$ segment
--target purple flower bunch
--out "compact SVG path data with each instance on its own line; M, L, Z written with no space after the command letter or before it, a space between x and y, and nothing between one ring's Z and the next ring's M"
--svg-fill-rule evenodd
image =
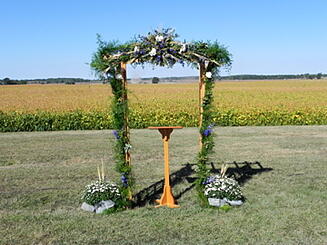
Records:
M210 176L201 184L206 185L215 181L215 177L214 176Z
M169 29L162 29L154 30L154 32L150 32L145 36L138 36L139 45L134 48L134 54L140 63L150 58L152 63L156 65L163 66L165 65L172 66L177 62L184 65L184 61L180 59L178 54L180 47L174 43L175 38L179 36L175 33L173 29L167 28ZM147 56L150 55L150 57Z
M178 52L172 48L169 48L168 51L169 53L176 54Z
M140 55L144 55L146 53L143 49L139 51L135 51L134 53L136 56Z
M159 43L158 48L162 49L163 48L165 47L164 43L160 42Z
M114 136L117 140L121 138L120 137L119 134L117 130L113 130L112 132Z
M121 176L121 181L124 187L125 185L125 187L128 186L128 180L126 176L124 175Z
M207 137L211 135L213 131L214 124L210 124L207 128L207 129L204 130L203 133L204 136Z

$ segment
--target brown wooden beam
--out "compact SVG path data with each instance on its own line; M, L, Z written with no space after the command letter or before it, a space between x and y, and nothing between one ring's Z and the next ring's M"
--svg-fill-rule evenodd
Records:
M122 78L123 88L123 98L122 98L124 103L128 103L127 86L127 78L126 63L121 62L120 66ZM130 141L130 133L128 115L128 106L124 114L124 134L128 139L128 144ZM125 163L130 166L131 166L131 155L128 149L125 153ZM130 200L134 199L133 198L131 189L129 189L128 198Z
M202 126L203 116L203 101L205 94L205 72L206 72L205 68L205 64L201 62L200 64L199 62L199 130ZM199 146L201 150L202 148L202 135L200 132L199 141Z

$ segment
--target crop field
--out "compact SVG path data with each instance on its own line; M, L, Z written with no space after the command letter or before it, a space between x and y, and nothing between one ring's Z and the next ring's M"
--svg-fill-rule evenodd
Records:
M217 125L224 126L269 125L318 125L327 124L327 80L284 80L282 81L249 81L217 82L214 90L215 100L215 108L214 121ZM95 129L110 128L110 112L111 90L109 85L91 84L87 85L34 85L0 86L0 121L3 125L0 130L5 131L61 130L66 129ZM198 120L198 83L189 84L133 84L129 85L129 95L131 110L130 121L133 128L142 128L152 125L178 124L184 126L197 126Z

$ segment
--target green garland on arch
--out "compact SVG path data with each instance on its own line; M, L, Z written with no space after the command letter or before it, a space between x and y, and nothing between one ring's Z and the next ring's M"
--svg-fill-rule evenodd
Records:
M209 156L213 153L214 143L214 134L213 129L215 125L214 124L212 119L213 107L213 95L214 81L213 70L210 70L210 66L206 70L206 74L204 84L205 82L205 94L203 100L202 106L203 110L202 117L202 124L198 132L202 135L201 140L202 146L198 154L197 161L197 166L196 171L197 175L196 186L199 197L202 205L206 207L207 199L204 195L204 182L208 177L210 173L208 167L207 169L207 164L209 160Z
M113 95L112 104L113 126L115 130L113 130L113 134L116 141L114 151L114 155L116 163L116 169L120 174L120 181L121 185L122 195L127 203L130 199L130 194L132 191L134 181L131 170L131 167L125 158L125 154L131 150L131 146L128 131L124 130L128 127L127 122L125 119L128 115L129 111L128 105L128 101L123 100L124 96L124 93L127 93L126 89L122 85L122 80L118 78L111 78L110 82L112 89ZM117 73L117 77L119 77L120 73Z

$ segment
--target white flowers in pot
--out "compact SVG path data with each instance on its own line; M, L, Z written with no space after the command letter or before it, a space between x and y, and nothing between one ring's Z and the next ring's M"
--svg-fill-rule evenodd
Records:
M119 202L121 198L120 188L115 184L105 180L104 166L102 161L102 168L97 167L99 180L92 183L86 186L82 195L83 204L82 204L81 208L86 211L92 212L101 213L108 209L113 208L116 204L116 202Z
M238 183L234 179L226 177L225 174L227 169L227 165L222 165L222 169L220 174L208 177L204 183L205 187L204 188L204 194L208 199L209 205L219 207L228 204L234 206L241 205L243 202L243 195L240 187Z

